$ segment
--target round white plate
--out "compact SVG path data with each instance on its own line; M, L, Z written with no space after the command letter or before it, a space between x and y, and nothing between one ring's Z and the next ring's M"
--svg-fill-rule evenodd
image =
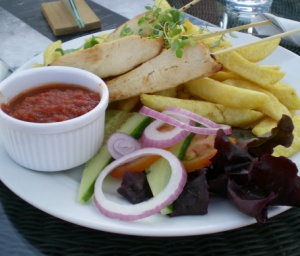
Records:
M214 233L233 229L246 226L257 222L256 221L240 212L229 202L223 199L213 198L209 205L208 214L203 216L188 216L171 218L163 216L159 214L137 221L128 222L107 218L100 213L93 204L83 205L76 201L77 193L83 166L67 171L55 173L46 173L31 171L20 166L10 159L4 149L2 141L0 139L0 160L1 164L0 177L3 183L18 196L37 208L60 219L86 227L94 229L116 233L143 236L182 236L206 234ZM280 65L282 70L286 72L284 79L285 82L295 87L300 95L300 90L298 84L300 80L300 74L299 70L300 62L300 57L293 53L283 48L279 47L273 54L263 61L264 64ZM229 38L234 45L257 39L249 35L237 33L238 38ZM64 49L76 48L83 44L83 38L79 38L68 42L63 45ZM30 68L34 64L43 62L43 54L37 56L22 66L19 70ZM287 210L290 207L273 207L269 209L269 218ZM296 154L291 159L300 167L300 155ZM109 185L112 188L118 186L112 180ZM118 195L110 189L111 196Z

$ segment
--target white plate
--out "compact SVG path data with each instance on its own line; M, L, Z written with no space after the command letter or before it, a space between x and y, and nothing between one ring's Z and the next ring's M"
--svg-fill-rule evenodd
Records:
M97 210L93 204L83 205L77 202L76 199L81 174L83 167L79 167L68 171L56 173L42 173L24 169L11 160L4 150L2 141L0 139L0 159L1 165L0 176L3 183L17 195L35 207L54 216L69 222L94 229L116 233L143 236L182 236L206 234L214 233L233 229L246 226L257 222L253 219L241 213L227 200L213 198L209 205L208 214L204 216L188 216L171 218L163 216L159 214L141 220L130 222L126 222L108 218L104 216ZM300 67L300 57L280 47L262 63L267 64L280 65L283 71L287 72L284 81L296 87L300 80L299 65ZM230 38L234 45L257 39L248 35L237 33L238 39ZM65 49L80 47L83 42L82 37L63 44ZM290 209L287 207L273 207L269 209L269 218ZM42 63L42 54L23 65L19 70L30 68L33 64ZM300 167L300 155L297 154L291 158ZM116 186L115 182L109 185Z

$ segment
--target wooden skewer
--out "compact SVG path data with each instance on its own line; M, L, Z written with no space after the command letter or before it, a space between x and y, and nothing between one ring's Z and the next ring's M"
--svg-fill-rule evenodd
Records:
M193 1L187 4L179 9L180 12L184 12L188 9L192 7L197 3L201 1L202 0L193 0Z
M265 20L265 21L254 23L249 24L236 27L230 28L225 30L221 30L216 32L208 33L209 34L200 35L200 36L195 38L196 40L200 40L215 36L222 35L233 32L246 29L253 27L255 27L265 25L272 23L272 21L270 20Z
M282 33L278 34L265 38L261 39L251 42L247 43L232 47L221 50L213 53L213 55L217 55L225 53L239 49L245 47L257 44L271 40L284 37L287 36L298 33L300 33L300 28L292 30Z

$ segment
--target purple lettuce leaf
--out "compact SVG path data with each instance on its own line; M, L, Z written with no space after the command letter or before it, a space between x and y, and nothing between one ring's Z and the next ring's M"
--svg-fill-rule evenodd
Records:
M229 198L235 205L240 211L256 219L258 224L262 224L266 222L268 218L268 206L275 196L274 194L264 195L254 186L249 184L242 186L238 185L233 179L229 179L228 184L228 194Z
M276 198L271 202L271 205L280 205L293 206L300 207L300 177L297 176L298 170L296 164L289 159L285 157L275 157L271 155L264 155L253 165L253 169L249 173L249 177L250 181L254 183L266 193L269 194L275 194Z
M214 194L221 197L227 198L228 196L228 188L227 190L228 182L228 174L224 173L220 173L217 177L212 178L211 176L210 178L209 172L212 170L208 169L207 174L208 189L210 193Z
M216 154L211 160L214 172L217 173L221 173L225 172L229 174L230 173L238 173L248 168L254 158L246 151L241 148L237 145L232 143L228 137L221 128L217 133L214 146L217 150Z
M189 173L189 178L182 192L178 198L173 202L173 212L169 215L172 217L184 215L203 215L207 214L208 205L209 201L209 196L205 174L205 169L201 169L190 174Z
M121 185L117 190L117 192L133 204L136 204L147 200L153 197L150 187L147 181L146 175L142 172L134 172L126 171L122 179Z
M292 161L285 157L275 157L271 155L273 148L279 145L290 146L293 140L293 136L292 132L294 127L291 118L287 116L283 116L279 122L277 127L272 130L270 136L256 139L257 140L249 139L233 144L221 130L216 135L215 147L218 151L212 160L212 165L207 171L207 178L209 187L209 191L221 196L229 198L236 206L239 210L248 215L254 217L260 225L267 220L267 210L269 205L279 205L300 206L300 179L297 175L298 171L297 166Z

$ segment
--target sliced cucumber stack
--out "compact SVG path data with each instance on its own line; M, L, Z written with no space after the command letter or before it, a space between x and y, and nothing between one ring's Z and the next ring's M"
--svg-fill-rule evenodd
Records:
M95 156L87 162L83 171L80 185L78 195L78 201L82 203L87 203L92 197L94 193L94 185L97 178L100 172L110 163L114 160L111 156L107 149L106 144L106 140L112 133L117 132L122 132L128 134L137 139L141 137L143 131L147 125L151 122L151 118L138 113L130 113L121 111L117 111L114 113L109 113L108 111L105 127L105 137L103 146L99 150Z

